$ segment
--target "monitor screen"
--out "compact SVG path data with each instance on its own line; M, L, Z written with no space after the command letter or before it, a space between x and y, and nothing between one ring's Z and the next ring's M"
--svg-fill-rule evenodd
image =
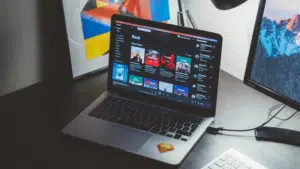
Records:
M195 35L178 32L121 21L116 21L115 50L111 52L112 66L112 86L144 94L145 96L149 95L173 101L200 107L204 109L213 109L215 102L216 88L217 86L220 63L220 48L217 43L223 43L216 39L199 35Z
M251 66L250 80L255 83L260 85L277 94L295 102L300 103L300 19L300 0L268 0L265 5L265 8L263 14L262 20L259 32L258 39L254 56L253 63Z

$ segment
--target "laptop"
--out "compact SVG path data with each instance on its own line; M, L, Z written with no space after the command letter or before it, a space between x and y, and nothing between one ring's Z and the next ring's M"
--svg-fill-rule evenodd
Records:
M112 147L172 165L179 165L204 133L213 120L216 112L216 107L222 43L222 37L218 34L146 20L118 15L113 15L111 24L110 51L107 91L100 96L61 131L65 134L103 145Z

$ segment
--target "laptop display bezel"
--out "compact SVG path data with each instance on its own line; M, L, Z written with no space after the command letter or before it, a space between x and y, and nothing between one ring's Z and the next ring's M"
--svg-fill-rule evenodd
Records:
M217 98L219 77L219 73L217 73L216 78L217 82L213 88L216 89L212 96L211 95L213 101L213 105L212 109L205 109L200 107L173 101L166 99L161 98L154 96L148 95L145 98L145 94L130 91L113 85L112 75L113 73L113 51L115 50L116 36L116 31L115 29L116 21L120 21L152 27L189 34L194 35L199 35L215 39L219 41L217 45L217 56L219 56L217 59L217 64L216 66L217 72L220 72L221 57L222 49L222 42L223 40L221 35L214 33L203 31L193 29L179 26L162 23L141 19L124 16L118 15L113 15L111 21L111 28L110 47L109 64L108 77L108 81L107 88L109 92L128 98L164 107L197 116L209 116L207 117L215 116L216 110Z

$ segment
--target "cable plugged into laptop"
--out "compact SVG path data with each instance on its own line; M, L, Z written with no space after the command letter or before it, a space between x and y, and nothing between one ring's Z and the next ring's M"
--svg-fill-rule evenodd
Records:
M270 118L265 122L259 126L254 128L244 129L228 129L221 127L216 128L212 127L208 127L206 131L207 133L215 135L220 134L220 132L224 131L233 132L243 132L256 131L260 131L260 129L261 129L272 120L275 118L280 120L285 121L290 119L297 114L298 110L289 117L285 119L279 118L278 119L277 115L282 112L282 110L287 106L282 104L281 105L277 105L270 108L268 112L268 115L271 115L272 111L279 108L279 110Z
M270 118L266 122L259 126L254 128L240 130L232 129L226 129L222 127L215 128L213 127L208 127L206 131L207 133L215 135L221 134L222 131L237 132L243 132L254 131L255 133L256 140L261 141L270 141L288 144L299 146L300 146L300 132L291 130L283 129L279 128L265 127L265 125L269 123L271 120L276 119L283 121L286 121L290 119L295 116L298 112L298 110L289 117L284 119L282 118L278 118L277 115L287 106L285 105L276 105L269 109L268 115L271 115L272 111L279 108L278 112Z
M220 132L222 128L220 128L208 127L206 131L208 133L213 135L217 135L221 133L218 132Z
M216 128L212 127L208 127L206 131L207 133L215 135L221 134L219 133L223 131L236 132L245 132L252 131L262 128L262 126L260 126L255 128L249 129L238 130L232 129L226 129L222 127Z

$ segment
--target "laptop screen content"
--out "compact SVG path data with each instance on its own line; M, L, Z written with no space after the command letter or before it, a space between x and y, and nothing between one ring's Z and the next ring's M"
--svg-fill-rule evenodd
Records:
M209 37L198 36L177 32L129 23L121 21L117 21L116 26L116 36L115 51L112 52L112 83L114 86L141 93L150 95L207 109L213 109L214 99L214 94L216 91L219 66L217 47L220 42L216 39Z

